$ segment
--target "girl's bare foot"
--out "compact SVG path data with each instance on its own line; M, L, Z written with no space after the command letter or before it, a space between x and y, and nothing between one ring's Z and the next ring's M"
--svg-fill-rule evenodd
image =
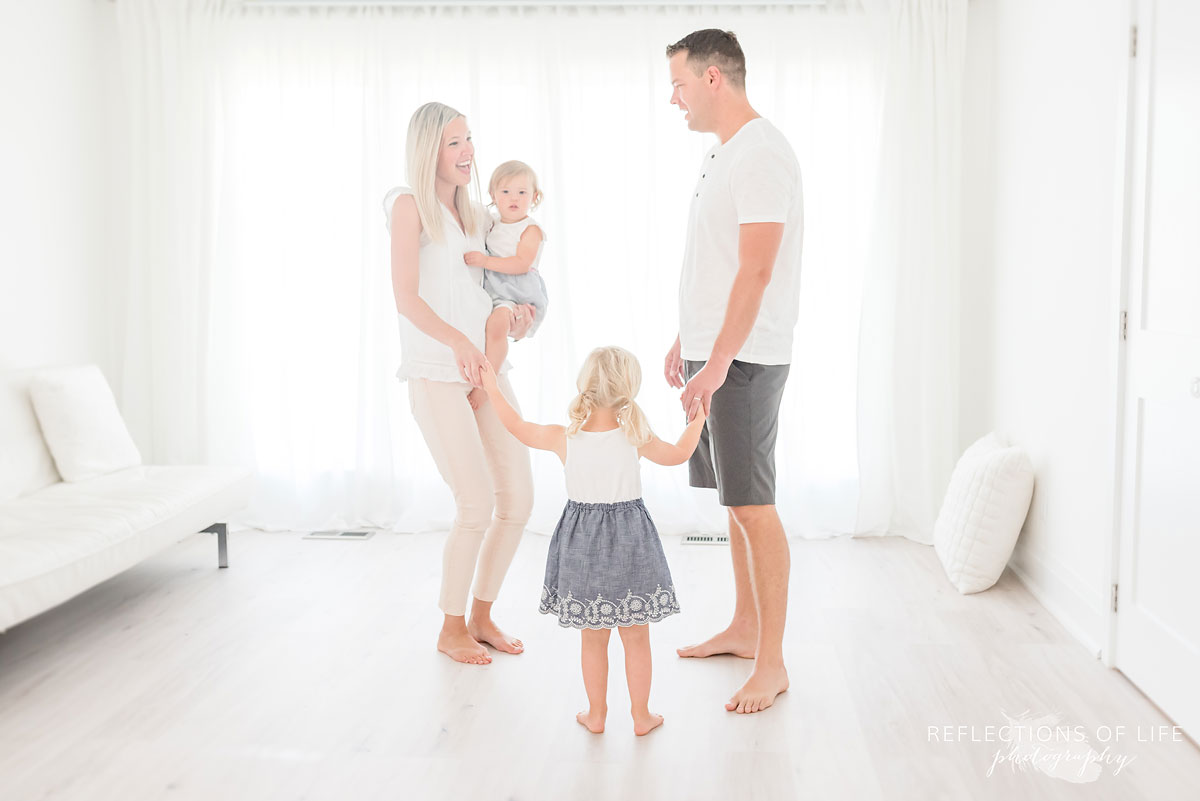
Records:
M468 394L467 399L473 411L476 411L484 405L488 400L487 391L479 387L474 387Z
M449 632L443 631L439 636L437 649L459 663L482 665L490 664L492 660L485 647L468 634L463 632Z
M604 732L606 713L606 709L596 710L589 709L588 711L582 711L578 713L576 717L577 721L591 732L597 734Z
M648 712L633 714L635 736L644 736L659 726L665 721L662 715L652 713Z
M503 652L511 654L523 654L524 646L522 641L506 634L489 618L481 621L473 617L468 626L468 634L479 643L485 643Z

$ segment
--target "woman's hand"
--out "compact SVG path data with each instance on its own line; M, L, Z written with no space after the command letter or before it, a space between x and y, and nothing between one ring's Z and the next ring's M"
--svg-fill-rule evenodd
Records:
M455 361L465 381L475 387L481 386L480 375L485 366L489 366L485 355L465 337L464 337L454 345L453 350Z
M486 267L487 258L486 254L478 251L472 251L465 253L464 258L465 263L469 266L476 267Z
M488 392L489 396L494 396L498 391L497 375L494 368L489 361L485 359L480 374L481 383L483 388Z
M510 324L509 335L515 340L520 340L526 335L533 324L536 313L535 307L529 304L522 304L515 307L512 312Z

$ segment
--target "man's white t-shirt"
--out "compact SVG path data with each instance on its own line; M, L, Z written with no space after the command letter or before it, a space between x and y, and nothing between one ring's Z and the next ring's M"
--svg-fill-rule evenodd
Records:
M801 255L803 232L803 202L799 164L788 141L776 127L761 116L746 123L725 144L717 143L704 157L692 199L680 287L680 335L682 359L698 361L708 360L723 323L738 266L739 226L748 223L784 223L783 237L770 280L752 331L735 358L740 361L766 365L790 364L793 332L798 317Z

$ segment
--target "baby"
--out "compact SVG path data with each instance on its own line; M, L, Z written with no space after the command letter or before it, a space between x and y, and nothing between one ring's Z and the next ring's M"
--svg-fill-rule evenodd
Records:
M476 251L466 253L464 258L467 265L484 268L484 286L493 300L493 311L487 320L485 354L497 372L507 356L510 325L516 305L531 304L536 312L527 335L533 335L543 320L548 303L546 287L537 268L545 236L540 226L528 213L541 202L543 196L532 168L520 161L509 161L500 165L494 172L489 183L489 193L499 216L486 236L487 254ZM488 397L483 388L474 388L468 397L473 409L477 409Z

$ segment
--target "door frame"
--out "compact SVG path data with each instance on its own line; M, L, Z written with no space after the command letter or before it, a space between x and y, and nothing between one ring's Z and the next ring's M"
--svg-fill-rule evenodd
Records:
M1139 59L1143 62L1150 56L1150 36L1153 32L1151 13L1146 7L1155 0L1127 0L1129 43L1123 80L1117 89L1119 100L1117 151L1121 156L1117 161L1113 219L1120 221L1114 228L1110 277L1110 308L1115 344L1110 353L1110 375L1116 396L1114 441L1112 517L1106 574L1109 580L1105 637L1099 657L1108 668L1115 668L1117 649L1119 592L1124 519L1125 474L1127 457L1125 450L1127 428L1128 356L1124 328L1129 310L1128 302L1132 277L1132 249L1134 241L1143 241L1133 229L1135 203L1141 201L1144 211L1144 176L1138 172L1146 164L1144 155L1150 145L1139 137L1148 127L1142 125L1143 103L1149 103L1139 83ZM1144 226L1144 214L1138 217Z

